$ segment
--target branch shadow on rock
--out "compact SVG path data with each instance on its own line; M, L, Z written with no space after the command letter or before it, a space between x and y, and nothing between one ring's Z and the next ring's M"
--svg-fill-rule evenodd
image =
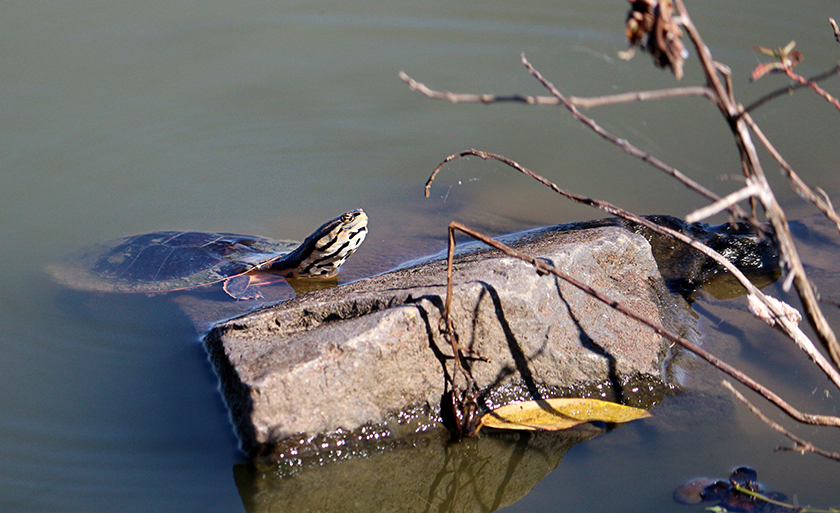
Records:
M538 401L545 400L539 388L529 365L529 357L527 357L508 322L497 290L489 283L480 280L482 288L477 304L480 304L483 295L487 294L492 302L494 314L503 332L508 349L514 363L515 367L532 399ZM513 371L506 372L504 367L497 376L495 381L487 386L483 395L490 391L501 383ZM531 359L540 354L545 347L539 349ZM473 330L475 334L475 324Z

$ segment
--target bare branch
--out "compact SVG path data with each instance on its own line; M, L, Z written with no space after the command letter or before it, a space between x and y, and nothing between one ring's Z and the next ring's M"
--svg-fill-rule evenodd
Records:
M780 433L794 441L795 445L791 448L784 448L780 447L781 450L789 450L802 453L809 452L840 461L840 453L834 452L829 452L818 448L809 442L795 435L765 415L756 407L745 398L740 392L735 389L729 381L723 380L722 382L723 386L730 390L736 398L746 405L757 417L770 427Z
M796 81L802 85L810 88L817 94L833 105L840 112L840 100L839 100L817 84L794 72L791 67L785 66L784 70L786 75L791 79Z
M799 195L812 203L829 219L835 223L840 232L840 217L835 211L830 201L823 191L822 196L818 195L809 187L803 181L771 143L760 128L754 121L749 114L745 113L742 116L750 128L774 158L778 162L788 178L792 189Z
M741 156L745 177L762 189L760 199L766 215L775 232L780 248L783 263L792 275L792 280L804 304L808 318L828 350L835 367L840 367L840 344L820 309L815 292L807 276L793 241L784 212L776 200L763 171L755 146L752 141L746 121L747 115L743 115L739 105L731 100L719 79L717 69L708 49L703 42L687 14L681 0L674 0L684 14L681 21L684 25L700 55L709 84L716 92L718 107L727 120L732 131ZM605 131L590 118L582 115L577 108L568 104L560 91L528 62L523 53L522 59L531 74L536 78L556 97L561 101L577 120L582 122L604 138L622 147L629 145L625 140L619 139ZM737 211L744 217L747 217L739 207ZM729 212L737 212L734 206ZM628 147L627 152L633 154ZM687 181L681 179L685 185Z
M789 269L790 275L785 281L786 291L791 283L795 286L802 302L809 320L820 338L828 350L835 367L840 367L840 345L833 330L821 310L816 293L808 277L798 253L788 226L785 214L775 198L758 161L757 155L749 137L748 129L752 129L765 145L783 166L792 182L800 186L796 190L813 202L830 218L836 222L837 216L832 210L829 214L828 206L805 185L773 147L749 115L745 113L736 122L736 139L741 144L750 163L749 169L754 180L763 185L766 189L761 198L767 216L774 229L783 259Z
M713 94L707 87L701 86L689 86L683 87L655 90L631 92L588 98L583 98L572 96L566 98L573 105L586 109L600 106L637 101L657 100L670 98L692 96L703 96L709 99L713 99Z
M756 222L759 205L773 229L779 248L783 270L788 273L783 282L784 291L795 285L808 319L831 356L831 362L820 352L798 326L800 313L786 304L764 295L730 262L712 249L688 236L625 211L609 203L563 191L555 184L506 157L473 149L449 156L435 168L426 184L426 197L436 175L447 162L468 155L500 161L531 177L565 197L641 225L652 231L677 239L714 260L731 273L748 292L750 310L767 323L778 327L796 342L836 385L840 388L840 344L820 309L815 290L808 278L789 229L786 216L769 185L752 138L754 134L780 164L794 190L816 206L840 228L840 219L824 191L810 189L789 166L750 117L749 111L782 94L807 86L822 95L840 109L840 102L815 83L840 72L840 65L808 80L787 69L782 70L800 84L772 92L745 108L734 99L730 68L715 61L689 16L682 0L672 0L676 11L666 22L670 34L679 39L684 30L697 52L706 80L705 87L679 88L588 98L566 97L522 55L521 60L530 73L550 92L552 96L492 95L462 94L433 90L402 72L400 76L412 88L430 97L449 101L482 103L515 102L536 105L561 105L588 128L626 153L648 163L715 203L692 213L686 218L690 223L727 209L733 216ZM718 195L647 153L607 131L590 118L582 114L579 109L619 103L674 97L687 95L707 97L715 103L729 126L738 149L746 186L722 199ZM452 261L454 253L454 232L460 231L510 255L530 263L541 273L553 274L624 314L646 325L701 357L756 391L799 422L840 427L840 417L801 413L772 392L704 350L631 311L543 262L518 252L455 221L449 227L449 261L446 312L448 322L452 288ZM795 450L813 452L840 459L836 453L827 453L781 430L795 441ZM746 199L750 201L751 215L747 214L737 203ZM673 63L675 75L679 78L683 54L679 52L679 62ZM840 43L840 31L835 20L830 20L836 38ZM738 394L758 416L762 414ZM451 320L447 325L447 332L452 329ZM657 40L658 49L665 42ZM458 350L454 341L453 350Z
M718 76L719 71L709 49L703 41L698 31L694 25L682 0L674 0L674 4L678 9L680 13L679 19L681 24L685 30L695 47L706 77L707 84L715 95L715 101L722 113L732 115L735 113L734 102Z
M750 112L767 102L777 97L789 94L797 90L808 86L809 85L798 82L796 84L788 85L790 86L780 88L772 92L767 94L744 108L744 111ZM836 65L836 66L820 74L807 78L807 81L814 83L824 80L833 76L840 72L840 65Z
M543 96L513 95L499 96L491 94L481 94L455 93L448 91L440 91L434 90L422 83L412 78L402 70L399 74L400 79L407 83L411 90L417 91L430 98L444 100L453 103L483 103L487 104L505 102L514 102L532 105L557 105L558 101L554 97Z
M708 218L722 211L730 208L741 201L759 195L762 191L761 187L755 184L748 184L748 185L730 194L718 201L689 213L685 218L686 223L694 223Z
M456 93L448 91L440 91L432 89L411 77L403 71L399 71L399 78L408 84L410 88L430 98L448 101L452 103L481 103L485 104L511 102L532 105L560 105L562 101L552 96L539 96L512 94L508 95L479 94L471 93ZM656 100L679 97L696 96L702 96L712 99L712 93L708 88L701 86L690 86L657 90L639 91L585 98L571 96L567 98L569 103L578 107L589 109L595 107L638 101Z

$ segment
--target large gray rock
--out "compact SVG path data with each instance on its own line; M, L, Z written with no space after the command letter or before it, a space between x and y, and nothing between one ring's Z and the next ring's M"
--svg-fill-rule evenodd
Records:
M328 290L315 292L217 325L204 341L221 381L221 388L244 451L251 454L308 440L321 433L350 433L364 426L383 426L382 435L424 429L440 416L441 399L454 372L451 348L440 332L446 277L446 261L437 260ZM611 393L631 395L640 380L661 381L667 344L654 332L553 276L540 276L527 264L486 249L460 255L456 261L453 320L461 342L488 361L472 361L472 372L488 407L515 400L550 396L584 383L597 383ZM552 262L561 270L672 329L681 325L683 308L672 308L677 301L665 288L646 239L617 226L569 232L547 230L530 234L515 244L519 249Z

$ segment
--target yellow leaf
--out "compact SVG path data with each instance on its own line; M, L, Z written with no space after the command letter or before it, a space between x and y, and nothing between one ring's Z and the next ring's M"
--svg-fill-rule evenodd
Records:
M585 422L598 421L609 423L621 423L650 416L650 413L645 410L594 399L576 398L556 398L539 401L528 401L507 405L485 414L480 420L479 427L513 430L559 430L566 429Z

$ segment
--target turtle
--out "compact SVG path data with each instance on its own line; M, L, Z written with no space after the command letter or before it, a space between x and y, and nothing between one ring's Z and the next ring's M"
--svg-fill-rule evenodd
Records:
M366 238L368 217L361 208L347 212L322 225L302 242L278 241L256 236L220 233L164 231L119 238L96 246L64 264L50 266L49 271L58 282L77 290L103 292L143 293L152 294L188 290L220 283L227 294L237 300L258 299L262 297L256 285L278 275L287 278L328 278L334 276L345 261Z

